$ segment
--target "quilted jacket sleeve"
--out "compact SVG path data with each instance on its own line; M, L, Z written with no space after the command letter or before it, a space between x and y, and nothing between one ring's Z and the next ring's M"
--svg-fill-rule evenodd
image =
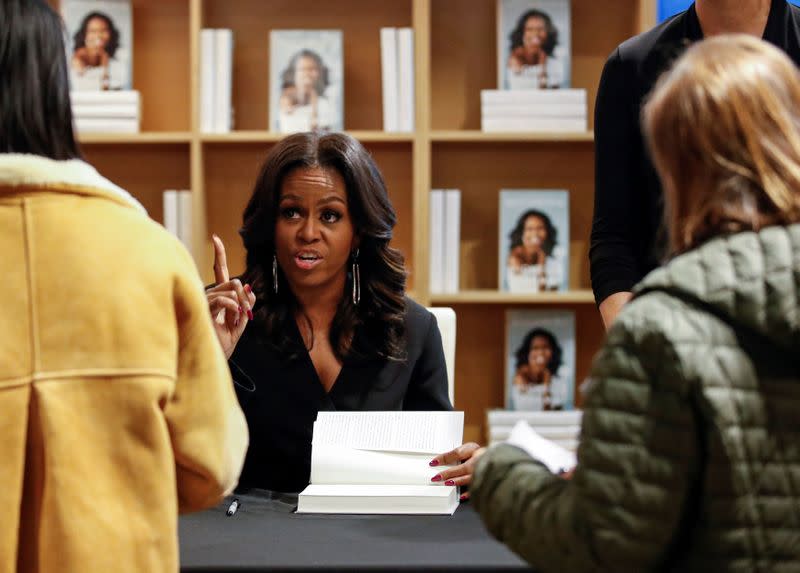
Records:
M643 312L620 315L603 349L595 360L584 413L578 465L571 481L557 477L521 450L506 444L491 449L478 461L471 496L489 531L541 571L646 571L661 563L678 537L685 504L697 475L697 442L694 417L678 359L663 333L665 316L660 327Z

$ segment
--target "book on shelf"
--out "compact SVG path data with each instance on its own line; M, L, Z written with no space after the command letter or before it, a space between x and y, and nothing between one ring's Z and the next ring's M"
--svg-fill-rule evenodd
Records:
M506 337L505 400L507 409L526 411L572 410L574 406L575 369L576 351L574 311L565 310L508 310L506 314Z
M580 106L581 111L587 107L587 91L583 89L574 89L546 90L514 91L494 90L487 89L481 90L481 105L483 109L492 106L505 106L509 105L530 107L543 106Z
M73 119L75 128L78 133L97 133L120 134L130 134L139 132L139 121L137 116L132 118L126 117L121 118L103 117L96 118L92 117L74 117Z
M430 467L429 463L433 456L449 451L462 443L464 412L320 412L313 427L311 471L310 484L298 496L298 513L407 514L453 514L459 503L458 488L430 480L447 466Z
M568 88L571 84L571 23L570 0L497 0L497 52L498 88L505 90L531 90Z
M343 95L344 91L342 30L272 30L270 34L270 79L269 124L271 130L283 133L291 133L316 130L340 131L344 129Z
M132 12L130 0L62 0L61 9L68 36L66 45L71 91L130 90L132 85L132 59L133 49Z
M588 128L588 120L586 100L586 90L565 89L563 90L539 90L517 91L485 90L481 91L481 129L486 132L509 131L585 132Z
M381 45L383 128L387 132L413 132L415 123L414 72L414 34L412 28L381 28L380 35Z
M79 133L138 133L140 129L140 99L138 91L101 91L97 92L79 91L70 92L71 107L75 129Z
M542 436L569 450L574 451L577 447L581 426L582 414L581 410L557 411L527 411L496 409L491 409L486 412L488 435L488 442L490 446L508 439L514 426L520 421L524 421Z
M569 287L569 192L562 190L548 190L504 189L499 194L499 234L498 281L501 291L535 293L547 291L566 291Z
M588 127L586 118L580 119L557 117L490 117L482 116L481 123L481 129L485 132L557 132L561 133L586 132Z
M232 29L202 29L200 37L200 123L201 131L205 133L228 133L233 129L232 93L233 53L234 45Z
M461 191L457 189L433 189L431 193L430 218L430 288L432 293L454 293L459 292L460 258Z
M163 201L163 223L165 228L174 235L191 251L193 238L192 233L193 224L192 215L192 193L188 190L165 190L162 195Z

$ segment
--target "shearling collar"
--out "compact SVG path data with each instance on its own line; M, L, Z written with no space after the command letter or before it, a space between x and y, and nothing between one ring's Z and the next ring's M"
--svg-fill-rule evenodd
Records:
M145 208L129 193L100 175L92 166L81 160L69 160L59 161L36 155L26 154L0 153L0 190L4 187L13 189L20 187L67 191L107 196L147 214Z

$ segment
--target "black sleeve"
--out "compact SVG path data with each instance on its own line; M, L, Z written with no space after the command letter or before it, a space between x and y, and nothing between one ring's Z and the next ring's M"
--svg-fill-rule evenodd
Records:
M641 159L642 138L639 126L637 92L633 77L617 49L609 58L603 70L598 90L595 112L595 200L589 256L592 289L598 304L616 292L629 291L641 278L637 258L635 230L636 218L644 215L637 212L635 193L643 193L644 189L636 189Z
M421 352L413 368L406 395L403 402L403 410L428 411L448 411L453 409L449 399L447 374L446 365L440 332L435 317L427 311L428 326Z

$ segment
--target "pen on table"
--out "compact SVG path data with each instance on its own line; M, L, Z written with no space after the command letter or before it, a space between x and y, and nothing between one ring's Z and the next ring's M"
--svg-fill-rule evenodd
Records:
M227 510L226 513L227 516L233 516L236 512L238 509L240 505L238 498L234 498Z

